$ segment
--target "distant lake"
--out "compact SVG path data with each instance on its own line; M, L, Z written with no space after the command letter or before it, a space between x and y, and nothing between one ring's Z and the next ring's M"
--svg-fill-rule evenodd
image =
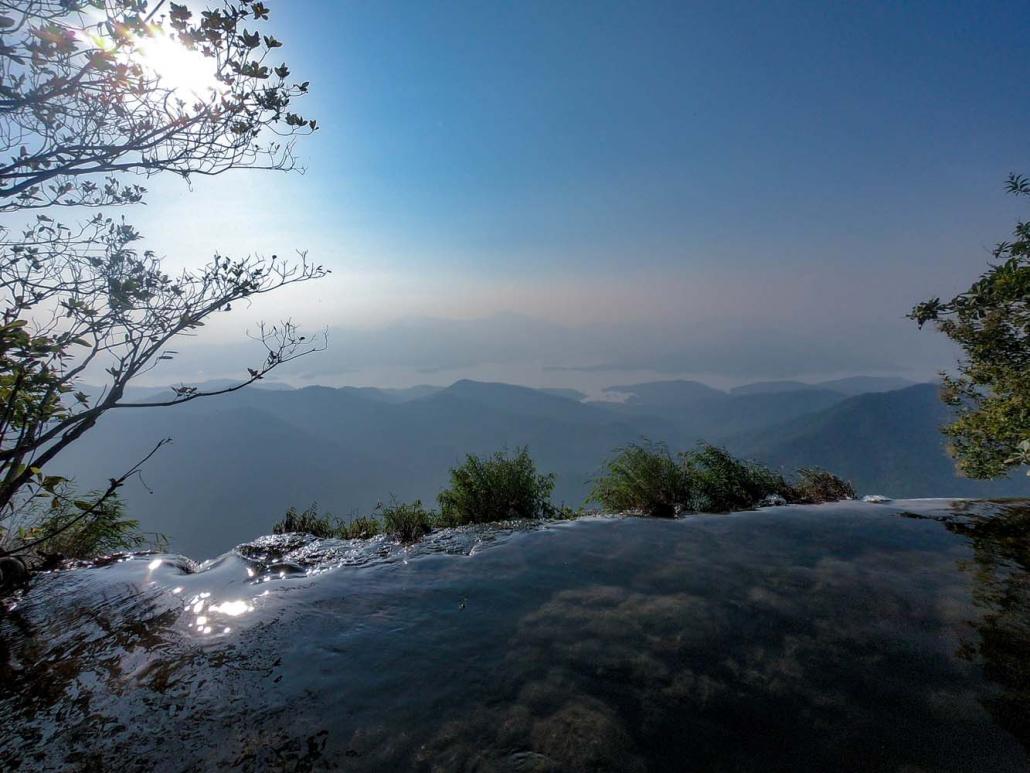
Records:
M448 531L408 550L381 539L366 544L268 537L198 567L176 556L144 557L41 577L0 619L0 756L6 769L155 770L596 771L1026 771L1030 741L1030 505L949 502L937 500L867 504L858 502L680 519L593 518L542 527Z

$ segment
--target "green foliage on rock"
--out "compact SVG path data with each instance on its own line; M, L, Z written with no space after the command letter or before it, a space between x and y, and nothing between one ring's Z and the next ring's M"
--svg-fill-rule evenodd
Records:
M502 452L483 458L469 454L464 463L450 470L450 486L438 496L441 524L446 526L503 521L515 519L538 519L550 517L557 511L550 501L556 478L550 474L540 474L525 447L510 455Z
M163 545L165 538L155 535L151 538L139 531L139 521L125 517L123 501L116 495L110 495L88 513L74 502L99 501L101 493L91 492L82 497L75 495L66 484L62 484L56 497L44 503L39 499L21 513L26 520L17 530L11 552L17 553L19 545L33 543L32 550L39 558L88 560L120 551Z
M813 504L838 501L856 498L856 491L851 483L830 472L816 468L800 468L798 472L798 479L792 486L792 493L791 501Z
M435 516L424 508L419 500L413 503L393 503L387 506L380 504L374 514L356 517L346 523L334 518L328 513L321 515L315 502L302 512L291 506L283 519L273 526L273 534L283 534L296 532L310 534L321 539L367 539L383 534L392 536L405 543L416 541L432 530Z
M682 463L689 481L690 493L689 510L703 512L725 512L753 508L768 496L779 496L791 502L793 492L783 476L757 463L736 458L723 449L710 444L700 444L697 449L682 453Z
M348 522L339 524L336 533L333 535L343 539L368 539L379 535L383 530L383 524L379 519L373 516L359 516Z
M736 458L724 449L705 443L674 458L664 445L645 442L622 447L606 464L603 473L595 482L590 498L609 512L635 512L650 516L669 517L682 512L724 512L754 508L770 497L793 503L811 503L854 498L855 492L851 484L828 472L809 468L800 469L798 483L791 483L783 475L755 462Z
M665 444L646 443L626 445L604 464L604 472L595 482L589 498L601 504L607 510L614 512L639 511L651 516L664 517L673 517L690 500L690 484L686 469L671 456Z
M302 511L298 511L295 507L291 506L282 520L273 525L273 534L300 533L307 533L319 538L328 538L337 537L339 533L339 524L332 518L331 514L320 515L318 511L318 503L314 503Z
M782 475L754 462L735 458L723 449L706 443L674 457L664 444L645 442L624 446L607 462L603 473L596 481L590 498L609 512L633 512L656 517L672 517L683 512L724 512L754 508L773 496L792 503L812 503L854 498L851 484L828 472L812 468L801 468L797 484L789 483ZM552 474L540 474L526 447L511 453L501 452L485 457L468 454L464 463L450 470L450 486L439 495L440 512L428 511L420 500L378 505L373 514L342 523L318 512L317 503L302 512L292 507L274 528L273 533L305 532L320 538L365 539L383 534L406 544L417 542L436 528L521 520L570 520L581 516L584 511L551 504L555 480Z
M403 543L409 543L416 542L432 530L435 520L434 514L424 508L420 500L410 503L395 503L381 508L382 527L384 532L393 536Z
M1003 476L1013 468L1030 462L1030 221L1019 221L1012 240L999 243L993 252L995 263L967 290L946 302L936 297L916 306L910 315L921 327L929 322L963 348L964 356L956 376L944 375L942 398L958 410L958 418L943 430L950 440L950 449L961 472L973 478L993 478ZM1007 183L1008 192L1018 196L1030 196L1030 179L1012 174Z

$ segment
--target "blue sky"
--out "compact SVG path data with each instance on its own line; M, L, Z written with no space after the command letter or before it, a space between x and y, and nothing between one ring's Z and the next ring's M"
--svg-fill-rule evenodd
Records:
M334 338L370 336L384 349L411 350L411 319L489 319L501 341L547 325L570 346L492 363L486 344L476 373L532 383L554 383L539 365L612 365L636 371L730 380L877 371L926 376L949 364L952 354L932 333L917 334L903 316L923 296L957 291L983 269L990 244L1005 237L1021 212L1001 191L1009 171L1030 171L1030 100L1026 99L1030 4L1004 3L327 2L278 0L270 24L294 73L311 82L312 95L304 107L323 127L297 147L308 172L304 176L244 175L196 182L192 191L164 181L143 225L174 261L193 262L214 250L270 252L301 248L335 268L334 278L255 308L255 315L284 313L334 328ZM422 379L382 351L394 375L327 354L317 376L322 381L374 380L399 384ZM779 369L754 354L789 340ZM248 319L222 322L227 340Z

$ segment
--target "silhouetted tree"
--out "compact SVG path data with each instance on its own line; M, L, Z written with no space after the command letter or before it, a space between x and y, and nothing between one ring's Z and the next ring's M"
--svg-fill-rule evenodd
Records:
M958 419L944 429L951 442L951 450L961 471L974 478L998 478L1015 466L1030 464L1030 222L1020 221L1015 228L1013 241L998 243L993 252L995 263L966 291L947 301L935 298L916 306L910 316L921 326L929 322L962 347L965 357L956 376L944 375L943 399L958 410ZM1030 179L1012 174L1007 183L1008 192L1019 196L1030 196Z
M23 0L0 3L0 211L9 214L0 231L0 283L4 305L0 319L0 524L29 497L46 496L60 510L63 479L43 470L108 410L172 405L241 388L282 364L324 346L324 337L308 340L291 321L261 327L256 337L264 346L263 358L236 385L209 393L187 385L176 386L168 401L139 404L124 400L125 389L134 378L177 353L168 347L176 337L197 330L212 313L230 310L232 303L328 273L301 254L297 261L257 257L233 258L217 255L203 268L170 275L154 252L137 248L141 235L124 219L82 210L135 205L147 195L141 180L164 171L182 176L215 175L238 168L292 169L295 136L313 131L316 123L292 111L292 102L307 91L307 83L295 83L286 64L270 61L281 42L249 27L268 20L268 7L254 0L229 0L195 17L183 4L138 0ZM195 91L175 88L146 51L158 42L210 66L211 85ZM89 501L75 500L80 517L62 519L66 530L104 511L104 503L138 468L138 464ZM101 394L89 396L76 386L83 374L107 373ZM80 219L62 223L57 213L65 209Z

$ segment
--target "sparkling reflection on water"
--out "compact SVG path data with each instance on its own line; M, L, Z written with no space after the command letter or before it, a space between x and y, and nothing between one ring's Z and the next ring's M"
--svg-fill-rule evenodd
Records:
M315 769L460 771L1027 770L1030 741L1030 505L925 501L790 508L679 520L591 519L539 528L476 529L441 533L410 550L381 539L363 543L320 541L304 537L264 538L199 567L176 556L145 557L43 577L0 621L0 758L5 769L311 770Z

